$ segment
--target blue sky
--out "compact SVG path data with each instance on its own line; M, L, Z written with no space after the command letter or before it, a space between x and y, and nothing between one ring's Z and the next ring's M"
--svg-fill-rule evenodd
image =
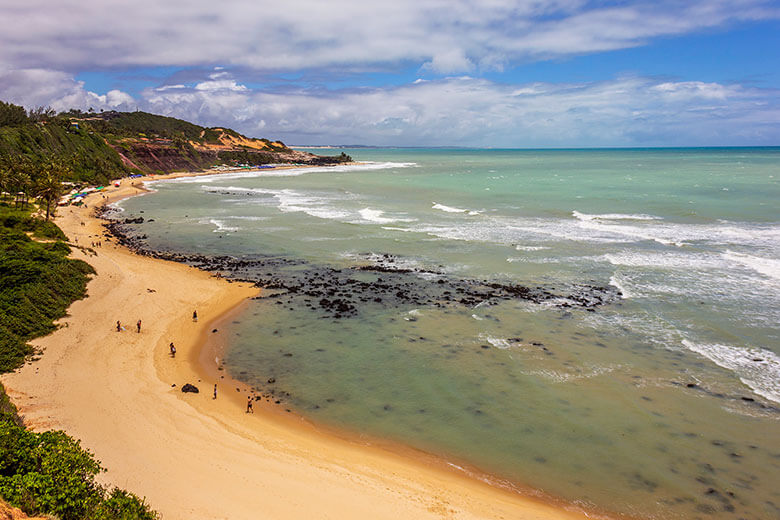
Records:
M780 145L780 4L764 0L653 1L521 0L397 0L391 4L349 0L289 0L283 4L245 0L175 2L104 0L100 2L30 0L23 5L0 7L5 30L0 34L0 98L30 107L142 110L183 118L209 126L230 126L251 136L281 139L290 144L340 144L531 147Z

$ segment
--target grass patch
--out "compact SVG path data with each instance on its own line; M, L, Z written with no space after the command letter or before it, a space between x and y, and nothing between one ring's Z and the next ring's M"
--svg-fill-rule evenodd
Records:
M72 301L85 297L88 278L95 271L86 262L66 258L71 249L63 242L64 234L53 223L32 217L28 212L11 209L4 205L0 205L0 372L12 371L22 365L26 357L32 353L32 348L26 343L33 338L48 334L56 329L54 321L64 316ZM33 240L26 234L31 232L34 236L56 240L52 242L42 243Z

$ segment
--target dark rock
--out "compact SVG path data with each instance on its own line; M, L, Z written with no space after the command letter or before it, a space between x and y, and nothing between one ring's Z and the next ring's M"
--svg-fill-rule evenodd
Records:
M197 387L189 383L186 383L181 389L182 392L187 393L199 393L199 391Z

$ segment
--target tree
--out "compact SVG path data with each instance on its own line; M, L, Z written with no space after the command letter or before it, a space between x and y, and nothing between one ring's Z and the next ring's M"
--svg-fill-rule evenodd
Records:
M39 106L28 111L28 117L30 121L35 122L46 122L50 120L56 116L56 111L49 106L47 107Z
M23 125L29 121L24 107L0 101L0 126L18 126Z
M29 193L32 186L31 180L34 173L34 165L31 160L23 156L19 156L8 162L8 171L6 181L6 185L12 196L16 196L21 192L23 199L21 204L26 204Z
M46 220L49 220L52 213L52 207L59 199L63 191L62 179L71 173L70 167L65 164L61 161L51 160L42 167L39 175L36 180L34 188L35 196L46 203Z
M9 184L10 176L10 172L8 168L3 165L0 165L0 200L3 200L5 197L5 193L10 191Z

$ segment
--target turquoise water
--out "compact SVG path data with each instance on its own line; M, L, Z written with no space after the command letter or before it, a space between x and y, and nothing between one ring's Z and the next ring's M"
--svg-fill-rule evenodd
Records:
M224 362L230 373L315 421L395 440L444 456L464 472L476 467L504 482L516 482L589 509L649 518L777 518L780 514L780 223L780 148L552 151L356 149L346 152L366 164L334 168L233 174L152 183L155 193L123 202L124 216L143 215L147 222L131 227L151 248L237 257L261 262L245 275L291 288L321 286L356 306L337 317L303 289L267 291L272 297L255 301L227 330L231 348ZM538 302L515 298L445 299L443 289L462 295L491 283L538 287L557 296ZM593 285L620 295L592 308L561 304Z

